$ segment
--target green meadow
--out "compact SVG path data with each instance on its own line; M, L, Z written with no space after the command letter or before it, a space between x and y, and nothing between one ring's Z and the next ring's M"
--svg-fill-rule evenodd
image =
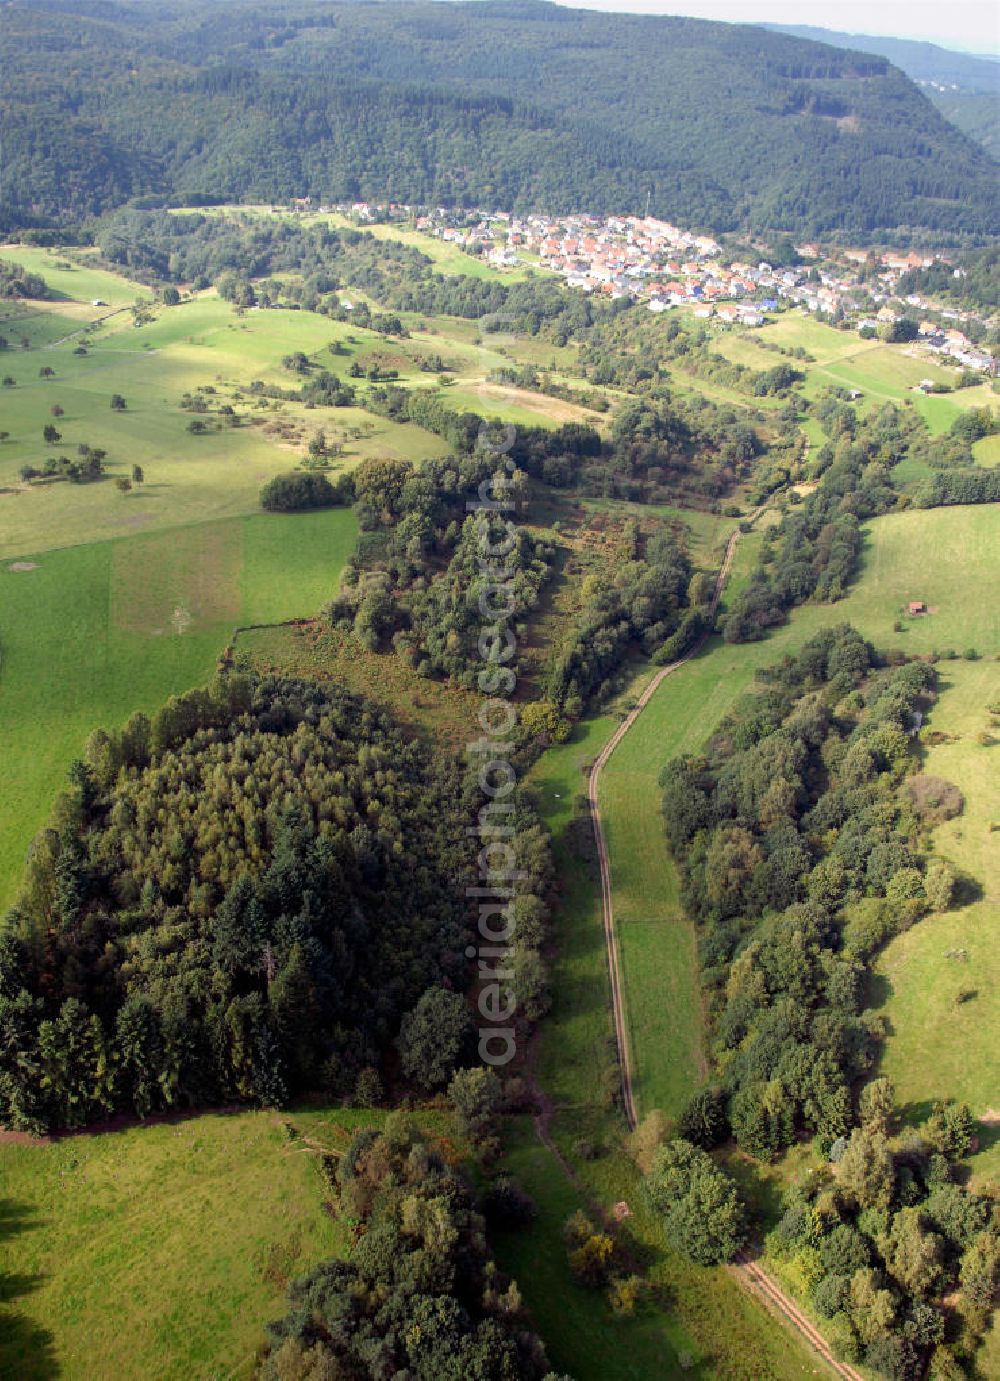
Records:
M341 1231L321 1209L325 1191L317 1156L290 1141L279 1116L263 1111L205 1115L94 1135L78 1135L42 1145L0 1145L4 1185L0 1254L7 1308L0 1334L0 1373L33 1381L58 1375L95 1381L111 1376L250 1377L265 1321L282 1313L285 1283L342 1246Z
M643 1205L638 1171L625 1150L622 1117L610 1101L616 1070L599 886L587 815L578 829L572 825L590 764L614 729L635 689L630 687L600 716L579 723L570 741L547 750L528 778L552 835L560 893L554 920L556 931L552 1010L540 1029L530 1055L534 1071L552 1106L551 1135L573 1179L540 1141L528 1118L518 1121L503 1160L538 1202L540 1215L528 1229L497 1238L499 1262L517 1276L524 1296L548 1344L552 1362L580 1381L647 1381L648 1377L725 1376L728 1381L757 1381L764 1375L776 1381L824 1373L821 1364L791 1334L773 1325L726 1272L692 1267L668 1248L656 1221ZM576 1283L568 1268L561 1229L568 1214L589 1203L627 1202L631 1215L619 1230L626 1248L648 1273L655 1299L632 1319L616 1318L602 1297Z
M17 383L3 392L5 441L0 444L0 557L256 511L261 484L276 473L292 468L305 453L309 437L320 428L344 446L343 467L373 454L421 458L445 453L442 441L419 428L375 417L360 406L336 409L254 399L246 390L254 379L289 388L297 381L280 364L282 357L300 350L333 371L345 373L352 357L384 342L372 332L353 331L311 313L276 310L236 316L229 305L209 293L171 308L159 308L150 324L134 327L130 313L120 314L79 338L7 354L4 366ZM105 449L108 476L97 483L76 485L61 481L23 485L17 475L24 464L41 465L48 454L74 454L80 443ZM203 435L189 431L192 415L180 407L181 396L203 387L211 388ZM134 463L143 467L145 483L122 497L112 479L130 475ZM234 408L241 425L223 426L216 410L224 403ZM49 446L41 438L44 425L55 424L61 440ZM118 413L109 407L112 393L124 395L128 409ZM87 355L73 353L80 339L86 342ZM42 368L54 370L54 377L40 377ZM336 357L328 349L336 341L340 352Z
M0 567L0 724L4 738L5 789L0 808L0 909L11 901L30 840L47 818L54 794L93 727L120 725L135 709L150 713L169 696L208 680L235 626L314 614L336 590L341 569L353 546L357 526L352 513L336 510L297 515L258 514L42 553Z
M228 1109L29 1144L0 1143L4 1197L0 1205L0 1259L5 1309L0 1324L0 1374L26 1381L47 1381L56 1374L70 1381L104 1381L110 1377L215 1378L226 1381L253 1377L267 1322L285 1313L287 1284L317 1263L348 1250L347 1230L323 1208L330 1194L319 1165L323 1153L341 1156L359 1128L382 1125L384 1112L319 1106L281 1112ZM414 1118L429 1135L443 1138L450 1130L445 1114L421 1109Z
M540 269L523 265L512 268L498 268L476 255L471 255L459 246L397 222L385 224L355 224L350 218L334 213L326 214L315 213L302 216L303 223L325 223L335 227L357 229L372 234L376 239L395 241L416 249L432 260L435 271L447 276L460 275L495 281L521 281Z
M98 298L107 306L95 308L95 315L101 315L104 311L128 306L138 298L150 296L149 289L118 274L104 270L94 262L94 252L45 248L17 244L0 246L0 257L20 263L28 270L40 274L45 280L54 298L61 303L77 303L89 309ZM4 310L11 304L5 301Z
M862 570L848 597L835 606L808 606L794 612L789 623L760 643L732 647L717 640L664 681L602 774L601 805L610 854L639 1110L657 1107L675 1113L702 1074L699 997L693 929L678 901L676 872L666 852L660 817L658 776L665 762L678 753L698 751L738 696L752 685L754 672L797 647L819 628L832 622L850 621L881 648L895 646L916 654L975 646L980 655L1000 654L1000 569L996 560L997 506L905 512L868 523ZM742 541L730 588L736 590L752 564L754 538ZM969 1031L980 1061L990 1060L990 1029L979 1024ZM983 675L1000 681L995 662L938 664L946 682L952 668L981 667ZM902 613L909 599L924 599L932 612L912 619Z
M951 862L963 881L964 905L926 919L890 943L879 962L877 994L890 1029L882 1069L893 1081L905 1116L918 1122L936 1097L965 1099L976 1117L991 1119L972 1164L976 1175L1000 1182L1000 1082L997 1065L996 1033L1000 1028L1000 845L1000 779L996 758L1000 741L1000 725L986 705L1000 701L1000 666L994 661L939 663L940 695L927 717L923 737L928 740L920 770L960 785L965 805L961 815L936 827L932 841L934 851Z
M943 433L963 411L973 407L997 406L997 397L986 383L944 395L924 395L916 387L923 379L953 385L959 373L955 368L941 364L933 354L918 347L888 345L876 340L864 341L853 331L840 330L795 310L779 314L776 319L754 332L726 331L714 338L713 347L729 359L758 370L771 368L783 358L762 346L772 344L787 350L802 348L813 360L789 360L806 375L801 391L806 398L815 398L821 390L834 385L864 393L863 407L888 401L913 405L934 436ZM803 428L812 444L822 444L822 435L807 422ZM987 455L993 454L989 442L982 448ZM980 463L994 463L984 458Z

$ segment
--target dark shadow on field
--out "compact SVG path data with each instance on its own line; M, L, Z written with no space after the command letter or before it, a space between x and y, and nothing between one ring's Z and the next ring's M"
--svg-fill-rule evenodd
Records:
M951 909L958 909L982 901L985 895L982 885L976 878L966 873L958 872L956 875L952 900Z
M52 1334L11 1307L18 1299L32 1293L42 1282L42 1276L10 1272L0 1273L0 1377L17 1377L19 1381L41 1381L59 1375L59 1367L54 1355ZM0 1200L0 1240L12 1238L41 1224L31 1208L8 1199Z
M983 1123L985 1122L977 1122L976 1133L977 1148L978 1152L985 1152L1000 1143L1000 1122Z
M868 976L864 984L864 998L863 1005L865 1009L871 1008L877 1010L883 1007L892 995L894 990L891 982L884 974L874 973Z
M917 1126L925 1122L931 1115L934 1109L936 1100L930 1099L923 1099L908 1102L901 1105L897 1112L898 1121L901 1126Z
M76 1138L88 1138L143 1127L166 1125L174 1126L206 1116L236 1116L260 1109L253 1104L245 1103L213 1106L197 1106L172 1109L150 1114L143 1119L133 1114L120 1113L100 1122L92 1123L76 1129L55 1131L51 1135L51 1139L61 1141Z

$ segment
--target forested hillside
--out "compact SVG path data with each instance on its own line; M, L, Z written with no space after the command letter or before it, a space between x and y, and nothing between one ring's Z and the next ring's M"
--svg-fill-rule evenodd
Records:
M924 89L929 99L952 123L979 143L994 157L1000 152L1000 61L955 51L931 43L869 35L843 33L811 26L773 25L775 30L819 42L881 55L900 68Z
M441 1086L468 1054L474 1029L465 999L467 922L461 889L472 875L471 852L463 834L471 803L454 770L406 741L381 711L342 692L286 678L252 682L236 676L168 701L151 721L137 712L119 734L95 730L31 855L22 892L0 942L0 1117L18 1128L75 1127L121 1109L139 1114L236 1098L279 1104L303 1088L348 1093L365 1070L368 1080L397 1040L404 1072L425 1091ZM524 816L518 846L523 904L545 914L523 884L531 877L543 892L548 855L533 820ZM538 952L521 946L513 962L539 972Z
M564 211L639 209L650 193L652 211L718 230L749 226L858 235L892 230L983 236L996 224L995 168L988 156L949 125L904 75L880 57L832 48L766 30L681 19L584 13L542 3L320 5L294 0L263 12L239 0L204 8L184 0L168 8L108 3L62 6L37 0L6 8L2 46L4 154L0 188L0 227L86 217L140 196L222 199L291 197L380 198Z

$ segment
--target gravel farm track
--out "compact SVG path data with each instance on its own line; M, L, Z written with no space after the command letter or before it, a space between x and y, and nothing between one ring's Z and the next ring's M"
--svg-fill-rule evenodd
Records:
M611 986L615 1033L621 1073L622 1102L629 1128L634 1129L637 1124L631 1061L625 1017L619 953L614 915L610 860L600 815L598 796L601 773L614 752L663 681L698 654L707 639L707 635L683 657L658 671L593 763L588 779L588 798L594 830L600 869L603 921ZM751 1257L745 1253L726 1269L771 1312L777 1315L799 1334L836 1375L847 1381L864 1381L859 1372L836 1359L818 1330L799 1307ZM716 581L710 611L710 622L714 620L739 542L740 532L738 527L730 536ZM758 508L749 521L754 522L763 510Z

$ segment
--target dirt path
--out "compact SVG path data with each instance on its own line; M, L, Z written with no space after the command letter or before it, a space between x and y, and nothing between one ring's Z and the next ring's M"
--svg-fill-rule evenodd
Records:
M629 1127L634 1128L637 1121L620 974L620 960L614 919L610 864L598 803L598 793L601 774L611 756L665 678L690 661L701 649L709 635L705 634L683 657L659 670L646 687L635 705L606 744L592 766L588 779L588 799L593 823L600 869L603 919L611 983L615 1031L622 1077L623 1103ZM737 528L728 540L722 564L718 574L710 608L710 621L714 619L732 565L740 534ZM755 520L760 512L758 508L751 521Z
M595 761L588 778L588 795L600 867L603 921L612 994L615 1032L621 1072L623 1105L630 1130L637 1124L631 1059L624 1010L619 952L614 916L610 861L598 803L598 792L601 774L613 753L664 680L697 655L707 639L707 634L683 657L658 671ZM862 1381L860 1374L834 1357L822 1336L799 1307L755 1261L745 1255L727 1268L745 1289L796 1331L828 1365L836 1375L848 1381ZM740 535L738 528L729 539L717 578L711 606L711 617L715 615L732 566ZM750 521L756 521L763 509L758 507Z

